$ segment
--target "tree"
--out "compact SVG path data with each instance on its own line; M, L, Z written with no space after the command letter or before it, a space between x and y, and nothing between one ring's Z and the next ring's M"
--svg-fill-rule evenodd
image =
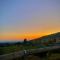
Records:
M24 43L25 46L27 43L27 39L25 38L23 43Z

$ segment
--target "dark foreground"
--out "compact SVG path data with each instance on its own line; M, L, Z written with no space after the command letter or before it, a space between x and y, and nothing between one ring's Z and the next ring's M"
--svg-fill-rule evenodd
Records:
M10 54L2 55L0 56L0 60L5 60L3 59L7 60L11 59L9 60L60 60L60 46L50 46L52 47L48 47L37 49L32 49L34 50L30 49L32 50L27 50L18 52L15 52ZM26 53L24 52L26 51Z
M60 60L60 53L55 53L53 54L52 52L51 56L44 58L42 58L42 59L36 56L31 55L27 56L23 59L19 58L13 59L14 60Z

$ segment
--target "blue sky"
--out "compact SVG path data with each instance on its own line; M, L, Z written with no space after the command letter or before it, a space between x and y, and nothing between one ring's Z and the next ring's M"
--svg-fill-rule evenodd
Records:
M42 34L43 33L47 34L48 33L56 32L60 31L60 27L59 29L60 23L60 0L0 0L0 16L1 14L0 21L0 30L1 28L0 33L1 33L0 36L6 36L7 37L11 35L27 34L29 33L30 34L35 34L40 35L40 32Z

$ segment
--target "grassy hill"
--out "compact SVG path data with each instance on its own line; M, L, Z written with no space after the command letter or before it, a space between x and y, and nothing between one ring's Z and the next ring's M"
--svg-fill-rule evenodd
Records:
M36 44L40 44L42 42L48 42L50 40L54 41L52 40L56 39L56 42L59 42L60 40L60 32L58 32L56 33L44 36L31 40L32 43Z

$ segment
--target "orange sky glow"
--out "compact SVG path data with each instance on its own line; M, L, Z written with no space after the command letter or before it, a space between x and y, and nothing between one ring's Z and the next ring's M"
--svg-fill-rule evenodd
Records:
M58 32L58 31L54 32L45 32L41 33L43 32L39 33L34 33L36 34L32 33L34 34L29 33L25 34L12 34L12 33L4 35L0 35L0 40L24 40L22 39L27 38L29 40L41 37L47 35Z

